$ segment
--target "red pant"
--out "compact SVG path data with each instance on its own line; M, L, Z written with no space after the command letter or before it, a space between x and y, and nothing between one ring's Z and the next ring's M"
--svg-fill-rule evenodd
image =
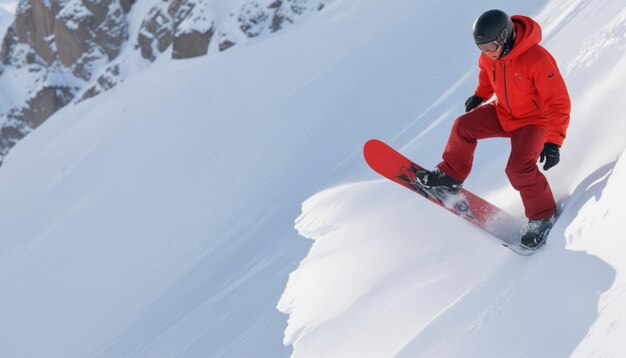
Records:
M506 173L512 186L520 192L526 215L529 219L547 219L555 213L556 205L552 192L546 178L539 170L537 166L537 160L543 148L546 135L546 131L543 127L531 125L523 127L509 133L504 131L499 123L494 105L485 105L458 117L453 126L443 156L443 161L437 166L446 174L459 181L465 181L471 170L474 154L478 139L502 137L511 139L511 151L506 168Z

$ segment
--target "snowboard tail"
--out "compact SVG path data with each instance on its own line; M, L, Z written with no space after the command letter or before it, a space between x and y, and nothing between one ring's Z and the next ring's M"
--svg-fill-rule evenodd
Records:
M465 189L454 194L442 189L426 188L417 181L415 173L426 169L413 162L391 147L380 140L373 139L366 142L364 149L364 157L369 166L375 171L385 177L403 186L493 235L501 240L503 244L519 254L524 255L532 254L526 250L519 250L519 239L521 231L520 222L505 211Z

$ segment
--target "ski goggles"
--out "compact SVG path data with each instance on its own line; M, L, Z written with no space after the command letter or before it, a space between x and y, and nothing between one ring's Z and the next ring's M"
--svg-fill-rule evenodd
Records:
M494 41L482 44L477 44L478 48L483 52L494 52L498 50L502 45L502 44L498 39Z
M483 52L494 52L498 50L501 46L503 46L508 35L508 30L504 29L500 35L499 37L494 40L486 43L478 44L477 45L479 49Z

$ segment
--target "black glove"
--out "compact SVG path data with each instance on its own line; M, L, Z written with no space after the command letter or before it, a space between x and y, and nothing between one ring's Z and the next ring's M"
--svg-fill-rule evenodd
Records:
M483 99L476 95L472 95L472 96L468 98L465 102L465 111L468 112L477 107L484 102Z
M548 142L544 144L544 147L540 155L540 163L543 163L545 159L545 163L542 169L547 170L558 164L560 160L559 146L552 143Z

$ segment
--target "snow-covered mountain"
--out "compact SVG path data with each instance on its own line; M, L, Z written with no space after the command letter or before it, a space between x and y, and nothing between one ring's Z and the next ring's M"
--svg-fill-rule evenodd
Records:
M75 65L63 65L56 36L32 37L33 43L49 44L51 64L32 72L39 60L22 67L5 63L0 80L3 111L23 105L44 84L72 83L71 98L11 149L0 170L0 356L19 357L284 357L378 357L622 356L625 352L626 292L623 228L626 168L622 155L626 130L623 81L626 77L626 1L538 0L516 3L492 0L474 2L397 0L187 1L141 0L115 3L121 17L110 20L125 29L115 57L92 61L90 79L76 80ZM477 51L470 35L474 18L491 7L534 16L544 28L544 44L557 58L573 100L572 120L559 165L547 172L562 212L544 251L526 259L513 254L495 239L370 171L360 156L363 142L374 137L386 140L426 167L437 164L452 122L475 87ZM509 145L501 139L481 142L467 187L522 219L521 203L503 173ZM69 33L72 18L98 2L33 0L27 4L58 4ZM17 41L10 53L27 61L33 44ZM99 43L89 49L106 53Z

